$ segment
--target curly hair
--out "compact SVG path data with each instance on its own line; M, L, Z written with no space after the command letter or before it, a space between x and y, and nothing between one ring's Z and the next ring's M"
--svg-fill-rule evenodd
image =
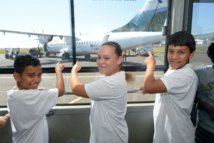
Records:
M39 59L37 59L37 58L30 55L21 55L17 56L14 62L14 72L15 72L21 75L24 71L27 66L33 66L33 67L37 66L41 66Z

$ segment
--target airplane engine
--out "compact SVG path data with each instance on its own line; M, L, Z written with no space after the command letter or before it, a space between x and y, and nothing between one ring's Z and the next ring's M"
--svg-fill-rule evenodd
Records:
M39 38L39 42L43 44L47 44L48 42L52 41L53 37L54 36L38 36Z

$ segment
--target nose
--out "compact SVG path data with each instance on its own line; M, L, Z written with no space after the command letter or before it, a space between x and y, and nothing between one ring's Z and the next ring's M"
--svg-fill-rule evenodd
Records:
M176 52L174 53L173 53L172 57L173 59L177 59L178 55Z
M35 76L34 81L36 82L40 82L41 80L41 76Z
M103 62L103 59L102 58L98 58L97 61L98 65L99 64Z

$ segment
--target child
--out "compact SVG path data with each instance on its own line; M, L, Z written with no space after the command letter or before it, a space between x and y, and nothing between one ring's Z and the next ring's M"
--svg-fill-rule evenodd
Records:
M191 68L190 64L188 64L189 59L192 58L195 52L195 46L196 44L193 36L189 33L184 31L180 31L175 33L169 37L169 44L167 58L170 66L168 70L161 79L154 79L154 71L156 62L154 58L149 51L149 56L145 61L147 67L144 79L144 86L142 89L147 93L157 93L154 108L153 114L154 122L154 130L153 143L194 143L195 136L194 135L194 128L192 123L190 119L190 114L193 104L197 87L198 78L194 71Z
M195 71L198 77L199 81L197 92L196 100L198 104L198 122L196 128L196 143L202 143L200 142L207 143L214 143L214 85L214 43L213 43L208 47L207 54L210 59L212 63L212 64L202 68L196 69Z
M65 91L64 82L62 75L62 70L64 69L64 65L58 63L55 68L56 74L56 88L48 90L39 90L37 89L42 79L42 70L40 62L38 59L30 55L20 55L22 56L17 56L14 62L14 73L13 75L17 85L11 90L7 91L7 95L8 99L7 99L10 116L12 130L12 134L13 138L12 139L14 143L48 143L48 137L49 139L48 131L48 127L46 118L45 114L57 103L57 97L63 95Z
M78 62L72 67L70 82L73 93L79 96L92 99L90 117L91 132L90 139L89 143L128 143L128 129L127 124L125 118L127 107L127 82L133 79L132 75L123 71L123 67L122 63L123 59L122 54L122 50L119 44L115 42L105 42L101 47L98 53L97 64L100 73L105 75L105 76L93 82L86 84L82 84L79 79L77 73L81 68L78 64Z

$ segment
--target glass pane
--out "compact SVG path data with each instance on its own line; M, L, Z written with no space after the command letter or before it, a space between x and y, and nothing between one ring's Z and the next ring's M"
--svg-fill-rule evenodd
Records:
M10 0L6 1L0 1L0 17L1 21L0 26L0 57L1 61L0 64L0 68L11 68L13 64L13 60L17 54L30 54L39 58L40 58L43 67L54 67L57 61L61 60L60 49L65 48L65 41L64 43L65 36L70 36L71 31L70 20L70 0L56 0L34 1L22 0L18 1L14 0ZM70 61L69 62L69 66L71 66ZM48 52L51 50L51 53Z
M78 54L77 60L81 61L83 66L96 66L97 53L102 43L108 41L114 41L118 42L121 46L124 52L124 66L141 66L145 64L143 62L148 55L148 51L152 51L157 59L157 65L164 65L164 54L165 38L162 34L162 28L165 22L167 13L167 1L162 1L154 0L150 1L140 0L111 0L109 1L105 0L74 0L75 12L75 31L77 39L77 56Z
M192 58L190 62L192 63L195 68L206 65L211 64L211 62L207 55L207 49L209 45L213 42L214 34L214 29L213 25L214 19L212 19L209 15L214 12L213 6L214 8L214 2L204 3L200 2L196 2L193 6L193 10L192 27L192 32L195 37L197 44L196 49L196 53L194 57Z
M147 52L151 49L157 61L156 65L164 65L165 38L162 34L161 30L165 22L167 10L167 1L153 0L149 0L147 4L144 0L75 0L74 2L76 45L77 59L82 67L88 66L96 68L96 63L97 53L102 43L108 40L118 42L126 52L126 60L124 59L124 66L144 66L144 61L147 56ZM48 0L40 2L38 1L30 2L26 0L14 1L16 0L9 0L0 3L0 17L2 22L0 24L1 29L0 42L0 69L13 68L14 57L18 54L31 54L39 58L43 68L48 67L54 67L59 60L67 67L72 67L71 33L70 16L70 0ZM0 74L0 85L5 85L0 87L0 105L6 105L5 91L9 90L16 84L11 74ZM69 94L68 94L58 99L58 104L90 103L90 99L85 99ZM154 95L143 95L140 93L128 93L128 102L154 101ZM43 80L40 84L40 88L55 88L55 73L50 74L44 73L42 76ZM132 72L135 77L135 82L128 84L128 91L139 89L142 85L144 74L143 72ZM100 77L99 73L79 73L81 81L85 83L91 82ZM71 74L65 73L64 75L66 91L71 92L69 80ZM159 78L164 72L157 72L155 77ZM13 9L10 14L7 9ZM42 47L43 51L38 54ZM7 16L4 12L8 12Z

